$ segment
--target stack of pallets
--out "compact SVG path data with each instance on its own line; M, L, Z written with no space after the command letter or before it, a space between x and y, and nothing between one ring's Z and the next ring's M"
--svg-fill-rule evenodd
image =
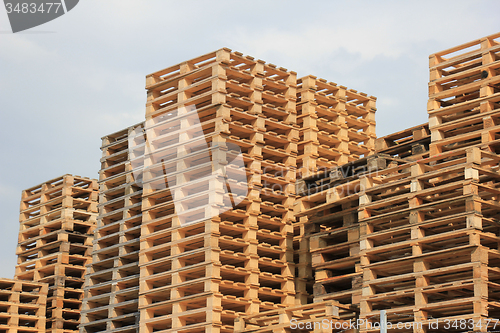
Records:
M44 283L6 279L2 278L0 280L0 331L7 333L44 333L46 324L45 316L48 285Z
M373 154L375 147L375 126L376 98L346 87L309 75L298 80L297 99L297 120L300 130L299 155L297 159L297 179L322 179L329 174L331 169ZM299 216L298 222L294 224L294 248L297 276L296 283L297 297L303 305L311 301L312 287L314 279L311 268L311 256L308 235L314 231L314 224L309 224L307 216ZM297 191L303 190L304 182L299 180Z
M77 332L78 328L83 292L85 265L90 262L90 255L94 230L96 222L98 192L97 181L79 176L65 175L23 191L21 204L19 241L16 253L18 257L18 263L15 274L15 279L46 283L49 285L46 311L47 331L55 333Z
M314 301L332 300L360 306L360 320L378 320L379 310L386 310L390 322L418 321L426 329L431 329L429 322L452 326L455 320L483 325L478 331L492 329L495 322L486 323L500 314L500 307L497 302L499 275L496 266L499 258L497 246L500 239L497 235L500 187L500 156L487 151L488 143L473 147L466 147L431 157L402 159L380 154L373 155L365 166L351 165L354 174L349 176L347 163L342 173L331 171L328 179L305 179L300 190L306 188L312 192L299 200L297 217L308 216L311 224L310 249L315 276Z
M314 76L310 75L298 80L297 101L298 123L300 130L299 155L297 159L298 169L300 178L309 176L358 159L373 153L375 146L375 124L376 98L336 84L323 79L319 79Z
M137 332L139 325L138 297L139 293L139 257L141 224L142 188L141 180L145 145L142 139L142 130L145 124L141 123L109 135L102 138L102 148L103 153L99 181L100 190L99 205L99 213L92 254L92 262L88 267L86 278L85 295L80 332Z
M392 174L393 181L368 175L364 178L360 199L359 221L364 232L361 238L361 264L364 275L360 318L366 319L376 315L379 310L386 309L390 319L395 320L403 316L412 317L426 326L428 320L439 320L440 326L458 319L482 324L482 328L475 327L478 332L494 328L486 326L487 318L497 318L500 313L500 307L496 301L500 276L496 266L500 257L497 250L500 239L497 235L499 206L498 202L500 174L499 169L500 157L476 147L460 149L405 164L398 168L386 169L387 174Z
M143 213L140 261L141 278L139 304L141 315L141 332L233 332L234 319L240 314L251 314L287 307L295 302L292 232L294 189L298 135L296 123L296 73L227 49L222 49L152 74L147 77L148 100L146 115L146 151L144 167Z
M462 147L473 145L482 142L494 142L500 138L500 117L497 111L500 100L500 34L495 34L440 52L430 55L430 64L429 101L428 106L429 122L432 138L431 155L437 154Z
M498 223L500 188L500 173L497 136L497 119L500 114L497 75L499 46L493 35L431 56L431 68L429 124L431 139L425 124L380 138L376 142L377 154L365 161L361 160L305 178L297 184L297 193L305 196L296 205L297 218L307 217L313 270L315 274L314 301L335 300L344 303L359 304L360 320L377 321L380 310L386 310L390 322L417 322L420 326L409 325L401 331L424 331L436 329L459 330L464 328L476 331L492 330L500 313L498 301L499 283ZM444 60L443 55L480 44L481 48ZM378 331L365 327L362 331Z
M419 125L382 137L377 138L375 141L375 151L378 153L387 154L394 157L403 158L410 160L414 160L429 156L429 147L431 139L428 123Z
M299 219L297 224L303 224L307 231L304 237L309 245L310 261L314 275L314 302L332 300L348 305L350 304L359 305L362 289L363 275L360 257L360 238L363 231L358 219L358 210L360 203L359 194L363 185L362 180L365 175L383 175L387 167L399 165L406 162L399 158L380 153L375 154L340 166L323 173L317 174L303 179L297 183L297 194L302 196L296 205L295 215Z

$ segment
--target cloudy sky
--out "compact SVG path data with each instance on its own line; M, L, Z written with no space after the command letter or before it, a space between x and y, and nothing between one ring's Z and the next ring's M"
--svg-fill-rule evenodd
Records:
M16 262L15 251L17 240L19 203L22 190L67 173L98 178L101 137L143 120L145 111L145 75L225 46L296 72L300 76L312 74L377 97L377 133L380 137L427 121L426 109L429 54L500 31L500 2L495 0L411 1L274 1L111 0L84 0L67 14L55 20L22 33L12 34L5 8L0 7L0 131L2 162L0 166L0 213L2 230L0 234L0 277L13 277Z

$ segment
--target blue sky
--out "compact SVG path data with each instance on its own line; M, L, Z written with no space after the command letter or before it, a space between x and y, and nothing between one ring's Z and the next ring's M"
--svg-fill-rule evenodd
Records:
M500 31L500 2L494 0L414 1L244 1L84 0L67 14L55 20L22 33L12 34L5 9L0 7L0 130L2 161L0 165L0 208L2 231L0 235L0 277L13 277L16 262L15 251L17 240L19 203L22 190L67 173L98 178L101 137L143 120L145 111L145 75L225 46L296 72L299 77L311 74L377 97L377 134L381 136L426 122L428 55Z

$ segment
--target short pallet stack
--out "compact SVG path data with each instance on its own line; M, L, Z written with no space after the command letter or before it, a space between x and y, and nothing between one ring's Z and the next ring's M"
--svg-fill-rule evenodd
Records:
M377 138L375 141L375 151L378 153L387 154L401 159L414 160L429 156L429 146L431 141L431 137L428 123L419 125L382 137Z
M497 300L499 276L496 267L499 256L497 246L500 239L497 235L498 200L500 180L499 156L483 150L487 145L464 148L432 157L407 161L378 154L372 156L365 167L346 164L342 177L331 171L329 180L323 180L324 188L300 200L301 210L296 217L308 215L315 231L309 237L315 276L314 301L334 300L347 304L359 305L361 320L378 320L379 310L387 310L389 322L419 322L414 331L432 331L429 322L438 321L441 327L455 320L462 320L484 324L473 330L484 331L493 329L493 324L488 328L486 322L500 314ZM348 167L358 171L353 175L346 177ZM364 327L363 331L378 331Z
M362 291L363 275L360 254L360 239L363 231L358 219L359 195L362 177L367 174L380 174L389 166L396 166L404 162L399 158L395 158L389 155L378 153L332 169L327 172L304 178L297 186L297 193L303 197L297 202L295 214L297 218L306 220L303 227L308 228L304 238L308 241L314 279L314 302L331 300L347 305L359 306Z
M142 228L140 262L141 278L139 304L141 315L141 332L233 332L234 319L241 314L251 314L278 309L294 304L295 300L292 228L298 133L296 122L296 73L227 49L217 51L149 75L147 79L148 99L146 115L147 150L145 159Z
M49 284L46 313L47 332L60 333L77 332L80 319L80 314L83 292L85 265L90 262L90 254L97 213L97 204L98 192L97 181L77 176L66 175L23 191L21 205L19 243L17 248L18 262L14 279L45 283Z
M350 307L331 301L327 302L319 302L312 304L296 306L292 306L277 310L273 310L254 315L243 316L236 319L234 333L250 332L255 333L289 333L298 332L329 333L342 331L345 332L356 332L351 327L351 323L356 322L356 314Z
M26 281L15 280L0 278L0 332L11 333L44 333L46 324L45 316L48 287L48 284Z
M138 307L139 285L139 262L140 236L142 217L142 185L141 181L143 162L144 144L141 140L144 124L141 123L102 138L102 148L103 153L99 181L100 190L99 205L99 213L92 255L92 263L88 266L80 332L113 332L128 333L137 332L139 327L139 312Z
M430 60L429 100L428 104L429 122L432 138L431 155L437 154L473 144L490 142L500 139L500 117L497 111L500 100L500 34L495 34L431 55Z
M498 201L500 173L499 168L500 157L475 147L458 150L385 169L383 174L367 175L361 179L359 219L361 231L361 266L363 270L363 293L361 298L360 319L368 319L377 315L381 309L387 310L389 321L416 321L422 323L424 331L431 330L428 321L438 320L442 327L447 321L462 320L484 324L472 330L484 332L494 327L487 327L487 318L496 318L500 310L497 300L499 273L496 268L499 255L497 248L499 243L497 218L499 211Z

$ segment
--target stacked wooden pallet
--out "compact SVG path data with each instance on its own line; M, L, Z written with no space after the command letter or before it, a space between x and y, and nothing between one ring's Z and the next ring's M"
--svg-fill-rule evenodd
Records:
M329 301L327 302L319 302L312 304L296 306L292 306L277 310L268 311L253 315L242 316L236 319L234 331L236 333L244 332L263 333L286 333L301 332L314 333L353 332L356 330L351 328L351 324L356 322L356 312L348 306L340 304L337 302Z
M314 301L334 300L343 304L359 305L362 290L363 276L360 254L360 238L363 231L358 219L358 210L360 203L359 194L363 185L361 180L367 175L377 175L381 177L385 174L385 169L391 166L397 166L407 161L385 154L378 153L340 166L323 173L317 174L303 179L297 183L297 194L304 196L297 202L295 212L298 219L297 224L303 224L307 230L304 238L308 240L311 266L314 273Z
M429 116L429 123L432 136L431 155L482 142L491 142L500 138L500 122L498 110L500 99L500 34L497 33L441 52L436 53L430 56L430 73L428 110Z
M322 79L309 75L298 80L297 101L298 123L300 130L299 155L297 159L298 169L300 178L309 176L358 159L373 153L375 146L375 124L376 98Z
M499 168L500 157L476 147L453 151L402 165L398 168L390 168L385 170L393 178L391 182L369 175L364 178L360 198L359 221L363 232L361 239L361 262L364 276L360 318L369 318L384 308L393 320L403 315L415 317L415 321L422 321L425 327L428 320L439 320L443 326L446 321L465 320L484 325L478 331L493 329L486 324L488 318L496 318L500 313L500 307L496 301L500 275L495 267L499 257L497 249L500 238L497 234L499 209L498 202L500 173Z
M315 276L315 301L332 300L360 306L360 320L376 320L380 310L387 310L389 322L416 321L426 331L437 325L442 328L466 321L468 326L473 322L477 331L492 330L500 311L497 299L500 274L496 268L498 259L498 227L500 176L500 156L489 151L492 146L489 142L423 158L419 150L418 158L407 157L403 159L375 153L364 167L361 159L349 167L354 174L348 174L348 163L341 172L330 171L330 180L311 177L299 183L298 193L304 193L303 189L310 189L309 195L299 200L297 217L308 216L311 222L310 248ZM364 327L363 331L378 331Z
M375 124L376 98L316 77L309 75L298 80L297 99L297 120L300 130L299 155L297 159L298 170L297 178L322 179L331 169L373 154L375 147ZM314 224L309 224L307 216L302 216L294 226L294 249L297 275L296 284L297 296L303 305L311 301L312 287L314 279L310 263L309 239L306 235L313 233Z
M7 333L44 333L46 324L45 314L48 289L48 285L43 283L6 279L0 278L0 331Z
M403 158L410 160L414 160L429 156L429 147L431 139L429 128L429 123L419 125L382 137L377 138L375 141L375 151L378 153L387 154L394 157Z
M19 241L16 253L18 257L18 263L15 274L15 279L46 283L49 285L46 311L47 330L54 333L71 332L76 332L80 319L80 310L83 297L83 289L85 265L90 262L90 253L96 220L98 192L97 181L83 177L68 175L60 177L23 191L21 204Z
M250 314L287 307L295 302L292 232L294 189L298 135L296 123L296 73L227 49L222 49L147 76L148 99L146 117L147 146L145 160L140 266L141 276L139 306L141 314L141 332L233 332L234 319L240 314Z
M99 181L100 190L99 203L99 213L92 254L92 263L88 266L80 332L137 332L139 325L138 297L139 293L139 258L141 222L142 190L141 180L145 145L143 141L143 122L112 134L103 137L101 150L103 151Z

